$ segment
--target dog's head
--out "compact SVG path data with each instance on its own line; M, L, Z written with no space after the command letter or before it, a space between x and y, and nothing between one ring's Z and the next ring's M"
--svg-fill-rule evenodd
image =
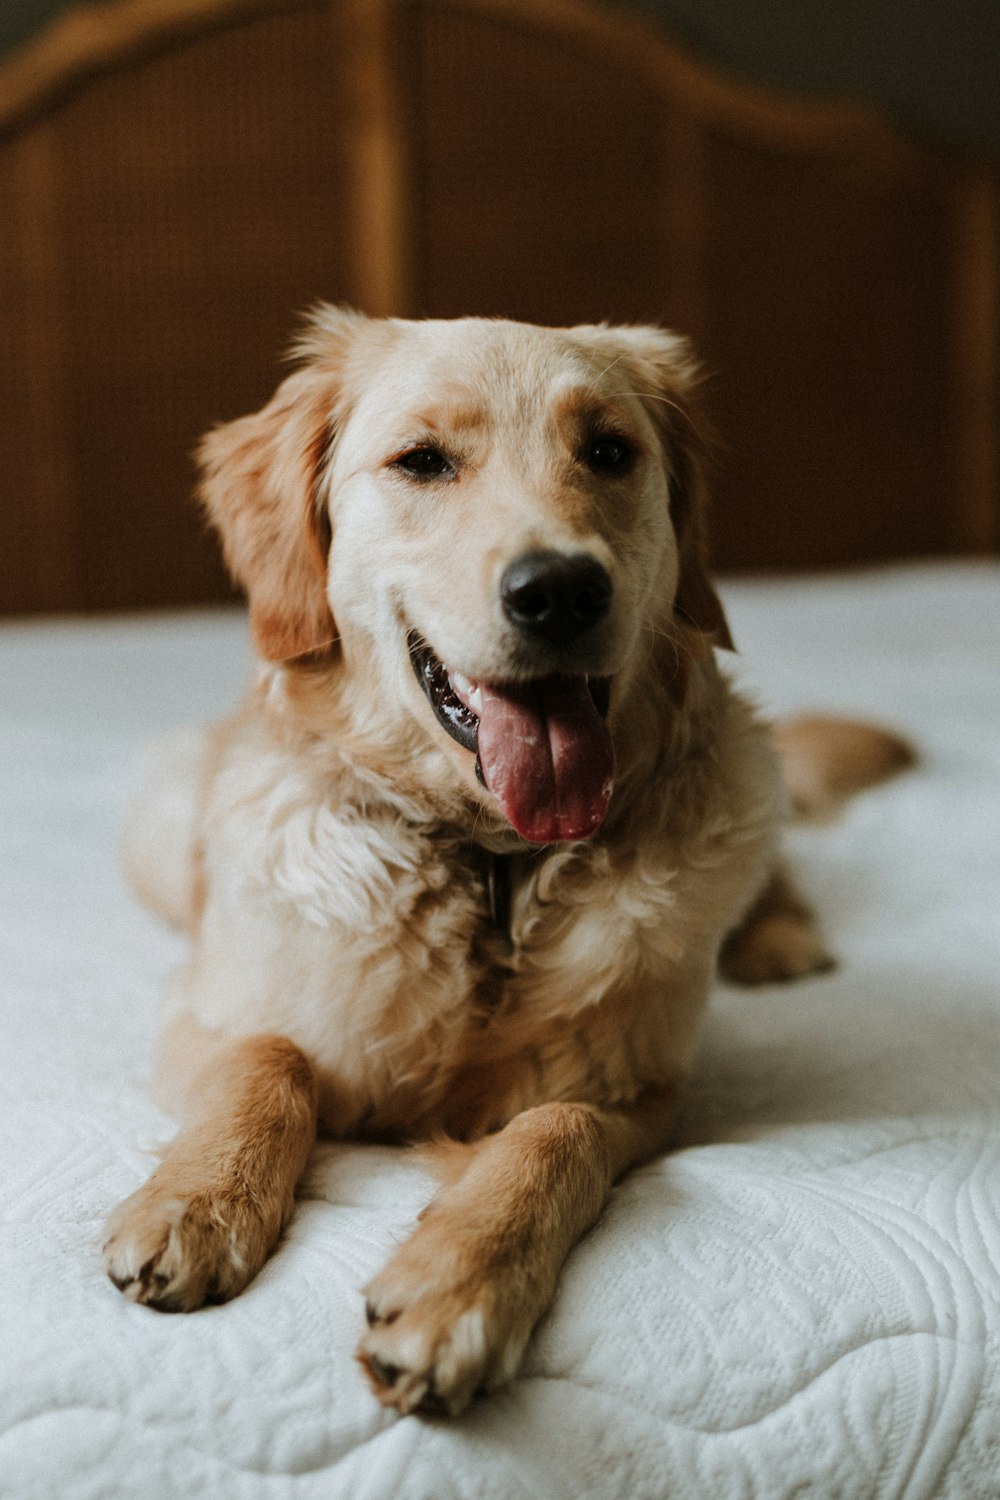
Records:
M704 568L700 446L689 399L694 370L685 342L656 328L547 329L501 321L378 321L322 307L299 346L301 363L262 412L219 428L204 441L202 497L222 536L228 563L248 592L255 645L269 659L314 661L325 652L346 672L364 672L387 714L445 745L467 795L536 843L588 837L604 819L613 784L614 752L607 716L634 683L658 634L730 644L724 614Z

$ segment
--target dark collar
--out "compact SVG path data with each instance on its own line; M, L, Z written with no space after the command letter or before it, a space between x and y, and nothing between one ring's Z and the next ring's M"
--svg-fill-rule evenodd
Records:
M510 925L512 896L512 855L490 851L473 842L469 847L469 857L481 880L492 933L508 947L512 945Z
M511 868L511 855L486 852L486 885L490 915L495 933L509 945L512 943L510 924L512 887Z

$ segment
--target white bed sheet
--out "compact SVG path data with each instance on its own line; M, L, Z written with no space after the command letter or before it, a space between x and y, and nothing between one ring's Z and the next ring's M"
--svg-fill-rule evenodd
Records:
M567 1266L557 1299L513 1385L453 1424L383 1414L351 1358L363 1316L359 1290L424 1203L428 1185L415 1166L393 1150L318 1147L288 1236L256 1282L233 1304L173 1318L127 1304L101 1275L98 1250L102 1218L150 1170L149 1148L171 1130L144 1093L160 988L180 946L128 897L115 864L115 833L143 739L158 728L216 713L238 695L248 664L242 617L223 613L12 625L0 630L0 1183L0 1494L22 1500L192 1496L342 1500L576 1500L907 1496L997 1500L1000 1477L1000 568L956 563L810 580L735 583L725 590L744 672L774 709L826 706L890 720L915 736L924 754L919 771L857 801L837 826L795 834L800 869L842 963L837 972L788 989L719 990L677 1153L630 1176Z

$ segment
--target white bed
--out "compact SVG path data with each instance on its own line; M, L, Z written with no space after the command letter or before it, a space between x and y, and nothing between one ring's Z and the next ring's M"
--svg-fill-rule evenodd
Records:
M519 1380L454 1424L383 1414L351 1357L362 1320L360 1288L424 1202L428 1185L413 1164L394 1151L318 1147L289 1233L262 1275L237 1302L183 1318L128 1305L102 1276L98 1251L102 1217L150 1170L149 1148L171 1128L144 1095L160 985L179 953L178 941L132 902L115 867L114 837L143 739L156 729L216 712L237 697L248 663L242 617L223 613L8 625L0 631L0 926L2 1161L0 1244L0 1494L20 1500L315 1497L325 1500L595 1500L984 1497L1000 1495L1000 567L986 563L925 566L816 580L732 584L725 592L745 672L772 708L831 707L894 722L920 743L922 768L855 803L839 825L794 835L804 882L820 908L840 969L792 989L720 990L677 1153L630 1176L568 1264L554 1308L537 1332Z

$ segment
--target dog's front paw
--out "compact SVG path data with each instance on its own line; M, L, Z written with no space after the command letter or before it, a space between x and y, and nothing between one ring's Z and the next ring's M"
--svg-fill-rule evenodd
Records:
M458 1415L478 1392L498 1387L515 1373L533 1326L548 1299L531 1297L524 1275L500 1262L495 1264L461 1227L442 1215L423 1224L365 1289L369 1330L360 1342L357 1355L381 1404L409 1413Z
M262 1211L260 1206L217 1186L187 1191L155 1175L120 1205L107 1222L104 1258L106 1273L127 1299L163 1311L192 1311L206 1304L226 1301L238 1294L259 1270L280 1232L280 1217Z

